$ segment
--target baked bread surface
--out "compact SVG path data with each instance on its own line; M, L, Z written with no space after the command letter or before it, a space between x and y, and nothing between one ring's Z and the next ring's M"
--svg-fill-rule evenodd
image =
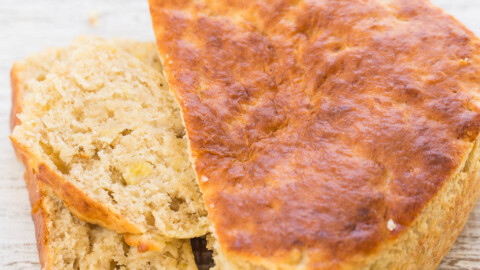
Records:
M235 268L391 269L433 269L455 241L478 195L477 161L475 157L480 120L479 104L480 41L461 24L428 1L420 0L379 0L267 1L149 0L158 47L168 81L181 106L197 175L216 239L216 265Z

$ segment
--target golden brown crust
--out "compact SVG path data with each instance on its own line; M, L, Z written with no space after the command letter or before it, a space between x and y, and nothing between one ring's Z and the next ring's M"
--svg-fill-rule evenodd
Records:
M480 46L477 38L454 19L425 0L360 1L335 0L315 1L230 1L149 0L159 50L170 85L182 108L201 189L222 250L229 257L260 259L280 264L304 263L313 268L322 268L322 263L330 262L327 268L344 267L353 258L368 258L377 252L382 243L390 242L405 234L428 203L450 180L466 158L479 133L480 119L477 94L480 69ZM396 225L391 231L387 225L390 220ZM463 217L456 220L456 227L463 224Z

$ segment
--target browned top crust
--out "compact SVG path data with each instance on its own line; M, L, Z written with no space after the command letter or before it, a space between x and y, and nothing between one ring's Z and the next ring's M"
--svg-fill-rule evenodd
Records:
M314 1L274 0L239 1L231 0L149 0L159 49L170 85L181 105L201 188L222 249L227 255L267 259L272 261L301 260L301 256L291 255L303 252L309 258L308 265L312 268L326 260L341 263L352 257L372 254L381 243L394 239L409 226L425 205L463 163L479 132L480 116L479 112L480 52L479 40L467 29L440 9L423 0L320 0ZM397 225L391 232L386 225L390 219Z

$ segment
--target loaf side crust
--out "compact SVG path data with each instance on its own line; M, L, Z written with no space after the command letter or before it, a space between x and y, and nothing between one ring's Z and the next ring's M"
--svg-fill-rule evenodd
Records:
M35 230L35 234L39 259L41 265L41 269L48 270L52 264L51 257L49 254L49 250L46 244L48 240L49 234L48 228L46 223L48 218L48 213L43 209L41 201L42 197L36 183L36 178L31 169L27 167L25 172L24 177L29 194L30 201L32 209L31 213L34 224Z
M448 180L442 188L426 206L409 229L391 243L384 245L375 255L368 259L366 269L436 269L455 242L465 225L480 195L480 152L478 139L468 158L455 176Z

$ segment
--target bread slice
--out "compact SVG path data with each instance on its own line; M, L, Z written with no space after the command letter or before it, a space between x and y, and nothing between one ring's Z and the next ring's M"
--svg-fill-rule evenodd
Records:
M162 237L187 238L204 235L208 226L208 221L199 189L195 182L195 175L188 157L184 132L177 105L168 91L167 84L157 68L161 66L152 43L145 45L83 37L78 39L70 47L49 50L14 64L12 71L13 104L12 109L12 125L18 123L10 136L16 150L26 158L26 162L38 175L39 180L49 186L65 203L72 212L86 222L95 223L120 233L133 234L127 237L128 241L143 250L162 248ZM149 235L140 237L135 234Z
M166 269L197 269L194 260L189 240L173 239L164 245L161 251L154 251L140 252L135 248L126 244L122 235L96 225L85 223L70 213L63 203L49 188L38 183L36 177L28 167L25 176L32 206L32 216L35 224L38 250L42 269L47 270L67 270L102 269L109 270L114 269L135 270L152 269L161 270Z
M158 47L170 88L175 94L181 107L198 180L212 225L217 266L234 269L434 269L451 246L461 230L480 192L478 140L480 132L480 40L469 30L427 0L379 0L359 1L337 0L306 1L262 0L253 1L229 0L186 0L182 1L150 0L150 9Z

